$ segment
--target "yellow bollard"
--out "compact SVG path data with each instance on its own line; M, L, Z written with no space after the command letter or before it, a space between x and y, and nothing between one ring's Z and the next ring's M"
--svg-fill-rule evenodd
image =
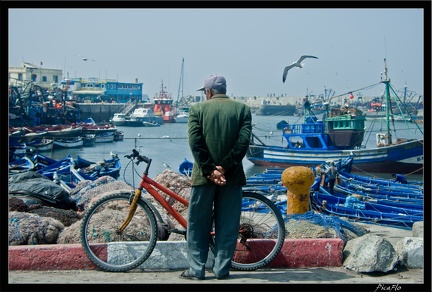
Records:
M284 185L288 188L287 195L287 214L303 214L309 211L310 200L309 195L310 189L315 179L313 171L310 168L302 166L295 166L287 168L283 172L281 178Z

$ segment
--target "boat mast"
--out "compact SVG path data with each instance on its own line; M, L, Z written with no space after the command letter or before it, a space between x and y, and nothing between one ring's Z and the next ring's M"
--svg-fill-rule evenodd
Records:
M390 80L388 77L388 68L386 62L386 58L384 58L384 66L385 64L384 73L384 77L385 78L380 81L385 84L385 91L386 111L386 122L387 130L388 144L391 145L392 143L392 138L390 128L390 112L391 108L390 97Z
M177 109L181 98L183 98L183 91L184 67L184 58L182 58L182 62L180 76L179 87L178 91L178 95L176 105Z

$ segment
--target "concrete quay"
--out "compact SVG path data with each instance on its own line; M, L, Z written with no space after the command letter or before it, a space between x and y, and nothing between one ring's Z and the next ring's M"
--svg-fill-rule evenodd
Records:
M1 281L1 291L28 291L28 284L37 285L32 287L46 291L73 290L89 291L95 288L110 291L150 291L195 290L202 291L202 285L213 284L210 290L221 291L328 291L421 291L431 291L430 262L426 269L412 269L402 268L386 273L360 273L344 268L342 256L343 241L339 239L320 238L316 239L286 239L282 250L275 260L268 266L254 271L242 271L232 270L227 280L217 280L211 271L212 254L210 252L205 281L194 281L179 278L181 271L187 268L186 257L186 246L184 241L158 242L150 258L138 269L123 273L112 273L99 270L87 259L80 244L17 246L9 246L9 265L8 278ZM374 234L384 237L394 245L403 238L412 236L413 231L370 224L359 223Z
M9 246L9 270L95 270L97 268L86 256L80 244L54 244L56 245ZM324 239L286 239L281 251L278 255L268 266L270 268L296 268L319 267L338 267L342 266L343 253L343 240L336 238ZM142 269L186 269L188 266L186 258L186 241L158 241L152 255L139 267ZM213 256L210 251L207 266L210 269Z

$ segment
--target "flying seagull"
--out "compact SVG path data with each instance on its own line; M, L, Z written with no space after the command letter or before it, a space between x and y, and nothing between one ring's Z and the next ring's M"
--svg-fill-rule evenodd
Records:
M92 61L96 61L94 59L90 59L82 56L80 55L76 55L80 57L81 57L83 61L87 61L91 60Z
M292 68L296 67L303 68L303 64L301 63L304 59L309 58L313 58L317 59L319 58L314 56L308 55L302 55L299 59L299 60L295 62L290 65L285 67L283 74L283 82L285 82L288 71Z

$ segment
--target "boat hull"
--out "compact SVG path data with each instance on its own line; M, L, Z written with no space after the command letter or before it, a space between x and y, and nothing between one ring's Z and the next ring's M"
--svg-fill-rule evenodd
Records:
M162 125L156 122L143 122L143 126L146 127L158 127Z
M296 106L294 105L261 105L257 111L256 113L257 115L261 115L268 116L266 115L277 116L294 116L294 115L296 111Z
M47 133L43 136L46 138L51 138L49 139L56 138L75 137L80 135L82 131L82 127L72 127L58 126L48 127Z
M178 123L188 123L188 115L177 115L175 118L175 122Z
M38 141L36 141L33 143L31 142L27 144L27 147L30 151L30 149L34 151L51 151L53 146L53 140L51 139L42 139Z
M96 141L96 134L86 134L82 136L81 135L83 142L83 146L88 147L93 147Z
M369 149L337 150L325 150L289 149L278 146L272 146L250 145L246 155L247 159L256 165L270 167L282 167L284 168L292 166L315 166L320 165L323 161L332 160L345 159L352 154L354 158L352 172L360 171L390 173L423 173L423 140L414 140L398 144L384 147Z
M114 132L105 132L107 133L97 134L95 137L95 143L106 143L113 142L114 140Z
M116 126L127 126L127 124L125 120L112 120L111 122L114 126L118 127Z
M122 126L133 127L142 127L144 126L143 122L144 124L143 120L125 120Z
M75 139L58 139L57 141L55 138L53 143L54 143L53 147L56 148L79 148L83 146L83 142L82 138L79 137Z
M122 131L117 131L114 133L114 137L113 140L116 141L122 141L124 137L124 132Z

